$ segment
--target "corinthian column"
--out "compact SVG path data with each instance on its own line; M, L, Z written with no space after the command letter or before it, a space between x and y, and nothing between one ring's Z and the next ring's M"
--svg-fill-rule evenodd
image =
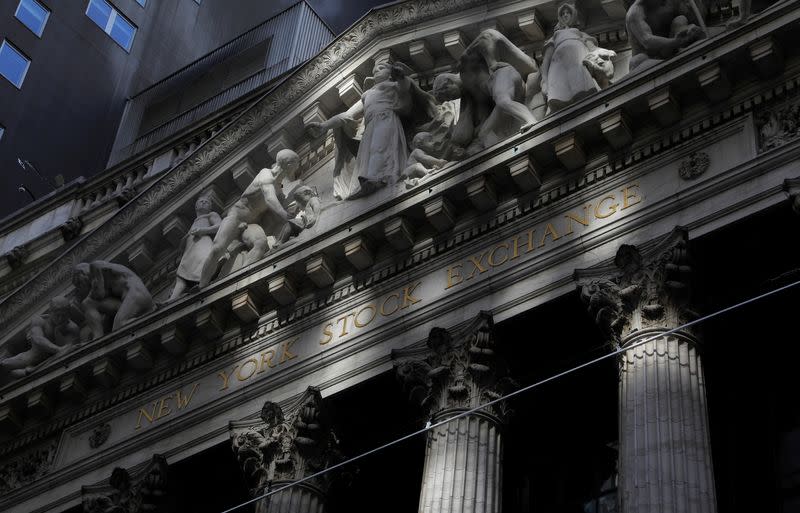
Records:
M621 348L629 348L620 357L619 406L619 499L622 513L711 513L716 511L716 504L706 405L705 385L697 335L689 328L658 336L695 318L688 306L688 273L686 246L687 238L684 230L676 230L662 241L641 251L634 246L624 245L619 248L613 266L576 271L579 290L591 314L612 343Z
M392 352L397 374L406 387L412 400L420 405L430 417L433 424L478 406L498 397L514 384L505 374L505 367L494 353L493 322L490 314L483 312L464 329L450 331L439 328L431 329L426 348L404 350ZM496 513L501 511L503 446L502 441L503 425L507 415L503 402L491 408L454 420L431 430L428 434L419 513Z
M286 409L271 401L265 403L259 419L247 421L231 422L229 426L232 440L233 450L242 469L252 496L256 497L272 489L277 489L318 472L341 460L340 454L337 449L338 441L329 426L323 411L321 397L318 388L311 387ZM332 477L329 473L290 487L256 503L255 513L323 513L326 496Z

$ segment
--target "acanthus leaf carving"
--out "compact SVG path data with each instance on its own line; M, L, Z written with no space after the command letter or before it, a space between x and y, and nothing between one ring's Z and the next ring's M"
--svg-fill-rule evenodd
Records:
M449 330L436 327L431 330L425 349L409 349L393 351L392 356L397 376L403 384L411 400L432 417L442 410L475 408L501 397L516 387L516 383L509 377L506 364L496 353L492 315L482 311L471 323L457 330ZM484 410L504 420L510 413L505 402L499 402Z
M55 460L58 444L57 440L52 440L44 445L26 452L12 459L6 460L0 468L0 494L7 494L17 489L32 483L49 473Z
M82 487L82 499L84 513L157 513L165 510L165 502L167 491L167 476L168 466L165 458L160 455L154 455L151 461L144 467L132 473L125 469L117 467L112 472L108 484L104 484Z
M688 283L691 270L688 261L687 243L688 239L685 230L678 228L653 247L643 252L633 245L622 244L615 255L614 266L577 270L575 276L580 295L592 317L611 342L619 346L629 334L652 327L677 326L694 319L697 315L688 308Z
M296 481L316 473L342 460L338 439L331 428L323 407L321 395L317 388L311 386L293 403L285 408L268 400L262 409L259 419L251 421L230 422L230 431L233 451L240 465L248 487L254 496L263 492L271 483ZM325 474L314 479L309 483L325 493L333 480L332 474Z

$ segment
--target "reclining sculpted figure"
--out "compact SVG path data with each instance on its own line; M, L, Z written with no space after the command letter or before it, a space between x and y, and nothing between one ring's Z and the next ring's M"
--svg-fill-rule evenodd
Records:
M702 25L703 21L693 0L636 0L629 9L626 16L626 27L632 51L630 63L630 73L641 71L659 63L673 56L681 49L706 37L706 32L702 27L689 22L687 15L693 15Z
M116 330L138 317L154 310L155 304L148 290L140 278L128 268L118 264L102 261L78 264L75 268L72 277L77 297L80 301L87 325L90 329L92 339L97 339L110 332Z
M0 360L0 368L8 370L12 376L17 377L25 376L34 370L36 366L55 355L69 350L79 342L79 328L70 318L71 303L63 297L57 297L51 300L48 311L42 315L36 315L31 318L30 325L26 335L30 348L15 355Z

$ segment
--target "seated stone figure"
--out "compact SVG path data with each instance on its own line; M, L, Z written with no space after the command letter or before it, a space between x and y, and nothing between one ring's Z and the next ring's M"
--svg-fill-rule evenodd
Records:
M536 63L498 31L490 29L482 32L465 50L461 57L459 74L447 73L438 75L434 81L434 95L439 102L461 98L459 118L453 132L453 143L466 148L466 155L472 155L520 131L528 130L537 120L525 104L525 86L522 76L526 77L537 70Z
M412 151L407 161L407 165L402 174L405 180L406 187L411 188L417 186L424 178L445 166L449 163L447 160L434 156L437 152L434 142L432 134L428 132L420 132L413 137L412 142Z
M290 238L298 235L304 230L313 227L316 223L319 217L321 210L321 206L319 197L315 190L305 185L300 185L291 192L289 196L295 200L297 210L294 218L290 219L283 227L277 236L276 245L285 244Z
M690 7L686 2L679 0L636 0L627 12L626 19L626 27L632 51L630 63L630 73L639 72L675 55L681 49L706 37L705 29L689 22ZM702 23L699 13L695 7L692 14Z
M123 326L138 317L154 310L155 305L149 292L140 278L128 268L118 264L102 261L96 261L89 263L81 263L76 266L73 273L73 284L88 326L91 331L91 338L96 339Z
M15 355L0 359L0 368L7 370L13 377L21 377L30 373L40 364L54 355L68 351L79 342L79 328L70 318L71 307L69 301L61 296L50 301L49 309L45 314L32 316L26 338L30 344L30 348Z

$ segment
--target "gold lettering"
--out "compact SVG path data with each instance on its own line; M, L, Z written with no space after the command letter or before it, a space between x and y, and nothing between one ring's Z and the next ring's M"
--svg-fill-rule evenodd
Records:
M282 353L281 358L279 362L281 364L289 360L293 359L297 357L297 355L290 352L291 345L295 343L299 339L297 338L292 339L292 340L284 342L282 346Z
M334 323L329 323L324 327L323 331L323 335L327 337L327 338L320 341L320 345L325 345L332 341L333 337L332 329L334 325L332 324Z
M258 372L259 373L266 371L265 367L272 368L276 366L272 361L275 355L274 350L268 350L261 353L260 358L260 364Z
M630 192L630 190L636 188L638 189L639 185L636 182L627 186L620 190L623 194L623 206L621 210L626 209L641 202L642 198L635 193L637 192ZM636 198L636 202L629 202L629 200L633 199Z
M220 387L220 391L226 390L228 388L229 384L229 379L231 375L235 372L239 366L237 365L236 365L231 373L231 374L226 375L224 371L220 371L218 372L218 376L223 380L223 384L221 388Z
M548 235L549 233L553 241L557 241L560 237L553 226L552 223L548 223L542 238L540 242L539 247L544 247Z
M380 307L380 314L383 316L389 316L396 312L400 307L400 298L399 293L392 293L384 299ZM396 304L394 308L391 312L386 312L385 307L387 301L394 297L396 300Z
M141 423L143 415L147 419L150 424L156 419L156 413L157 401L152 403L152 410L150 413L143 407L139 408L137 424L135 429L137 430L141 428Z
M402 309L406 308L421 301L421 299L414 298L412 295L415 289L419 286L421 282L417 282L412 286L406 286L403 290L403 294Z
M569 235L573 233L573 221L574 221L584 226L589 226L588 210L591 206L591 204L588 204L583 207L584 213L582 218L578 218L574 213L568 212L565 216L568 222L567 226L567 230L564 235Z
M447 283L446 290L455 286L459 284L463 281L463 277L460 273L460 270L463 264L455 264L447 268ZM458 279L458 281L453 281L454 279Z
M601 219L607 218L612 215L616 212L619 205L618 203L614 203L608 207L608 213L600 214L600 210L604 202L609 201L615 201L615 197L613 195L609 195L600 200L594 212L596 218Z
M199 385L199 382L195 382L193 386L190 393L186 396L184 396L181 389L178 389L175 394L177 406L179 410L184 408L188 406L196 390Z
M347 320L350 315L353 313L349 313L344 316L338 319L337 318L337 322L342 321L342 329L340 334L339 337L343 337L347 335L348 335L347 324Z
M509 258L508 253L509 248L508 244L504 242L497 246L492 249L489 254L487 261L490 267L495 267L501 265L508 261ZM500 262L496 262L494 258L497 250L502 248L506 251L503 253L504 257Z
M363 307L355 314L354 319L354 325L359 328L363 328L373 321L377 313L377 309L372 305L370 304ZM360 314L364 311L369 309L371 311L371 315L370 315L368 320L362 323L359 319Z
M534 244L534 237L535 229L532 229L528 231L528 236L527 249L526 253L527 253L534 250L535 249Z
M473 264L473 269L469 276L466 277L466 281L467 280L471 279L477 271L480 275L488 270L483 267L481 263L485 256L486 256L487 252L482 252L477 258L477 260L475 256L471 256L467 259Z
M159 406L157 415L154 420L157 420L172 413L172 410L169 408L168 403L172 396L166 396L161 398Z
M519 240L520 236L518 235L512 239L513 245L512 250L512 254L509 260L511 260L515 259L519 257Z
M244 381L248 379L253 376L256 372L258 367L258 362L257 358L252 357L240 366L236 375L237 379L240 381ZM248 364L252 364L252 368L250 372L245 376L242 375L242 372Z

